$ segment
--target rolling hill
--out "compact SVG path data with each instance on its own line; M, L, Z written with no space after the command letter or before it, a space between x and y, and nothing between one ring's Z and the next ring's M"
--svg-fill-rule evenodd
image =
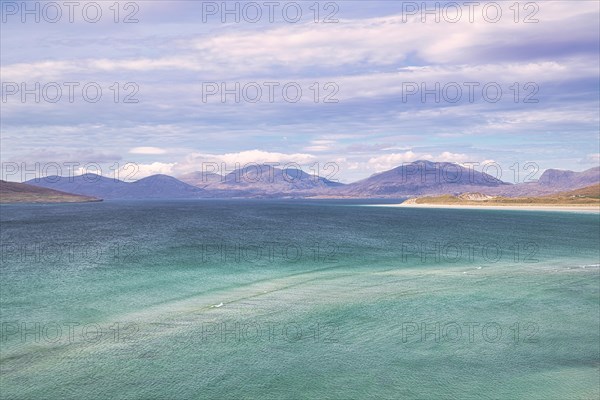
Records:
M55 190L40 187L21 183L11 182L0 180L0 203L46 203L77 202L86 202L103 201L98 198L73 194Z
M407 200L405 204L442 205L487 205L491 206L514 205L537 205L560 206L575 206L580 205L600 206L600 184L596 184L584 188L542 196L518 197L491 196L478 193L464 193L460 195L451 195L429 196L415 198Z
M88 196L99 197L105 199L188 199L201 197L206 194L204 190L187 184L167 175L153 175L134 182L125 182L112 178L108 178L94 174L85 174L80 176L68 177L55 176L29 180L27 184Z

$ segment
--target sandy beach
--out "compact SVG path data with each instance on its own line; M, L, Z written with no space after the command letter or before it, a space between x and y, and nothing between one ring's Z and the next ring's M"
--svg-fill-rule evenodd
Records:
M454 205L432 204L409 204L401 203L399 204L390 204L376 205L382 207L400 207L405 208L454 209L476 209L499 210L535 211L553 211L587 213L600 213L600 207L597 205L591 205L587 206L583 205L571 206L532 205L509 205L505 206L491 205Z

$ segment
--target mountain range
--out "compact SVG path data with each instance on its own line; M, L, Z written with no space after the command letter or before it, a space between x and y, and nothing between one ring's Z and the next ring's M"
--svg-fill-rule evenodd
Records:
M93 174L88 174L72 177L53 176L28 180L25 184L81 195L105 199L183 199L206 198L400 198L426 195L457 194L470 192L511 197L545 195L589 186L600 182L600 166L581 172L547 169L536 182L513 184L504 182L488 174L476 171L454 163L440 163L421 160L379 173L354 183L344 184L306 173L298 169L281 169L266 165L242 168L224 175L198 172L182 175L177 178L165 175L154 175L132 182L126 182Z
M180 176L179 179L187 183L207 190L217 197L221 196L229 197L311 197L317 194L333 193L332 189L339 188L346 185L320 177L308 174L302 170L293 168L281 169L268 165L256 165L256 166L241 168L223 176L212 173L207 174L200 172Z
M390 170L379 173L367 178L345 186L340 192L350 197L404 197L434 194L480 191L483 189L505 187L511 185L484 173L476 171L457 164L445 162L439 163L428 161L418 161L400 166Z
M188 184L167 175L153 175L134 182L127 182L90 173L72 177L50 176L43 178L37 178L24 182L27 184L77 194L107 199L180 199L206 197L205 190Z

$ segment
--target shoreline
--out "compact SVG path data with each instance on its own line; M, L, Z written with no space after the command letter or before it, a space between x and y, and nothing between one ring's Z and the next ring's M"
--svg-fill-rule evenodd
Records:
M455 205L433 204L410 204L400 203L397 204L366 205L369 206L403 208L414 208L437 209L475 209L479 210L483 209L492 210L528 211L544 211L567 212L589 213L600 214L600 206L596 205L554 205L499 205Z

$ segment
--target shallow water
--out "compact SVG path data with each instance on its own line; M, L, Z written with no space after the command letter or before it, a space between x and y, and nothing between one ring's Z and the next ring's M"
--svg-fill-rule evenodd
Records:
M535 211L412 209L365 207L342 201L203 201L139 202L129 201L63 205L12 205L0 207L2 228L0 385L2 398L274 398L463 398L494 398L585 399L599 397L600 341L599 215Z

